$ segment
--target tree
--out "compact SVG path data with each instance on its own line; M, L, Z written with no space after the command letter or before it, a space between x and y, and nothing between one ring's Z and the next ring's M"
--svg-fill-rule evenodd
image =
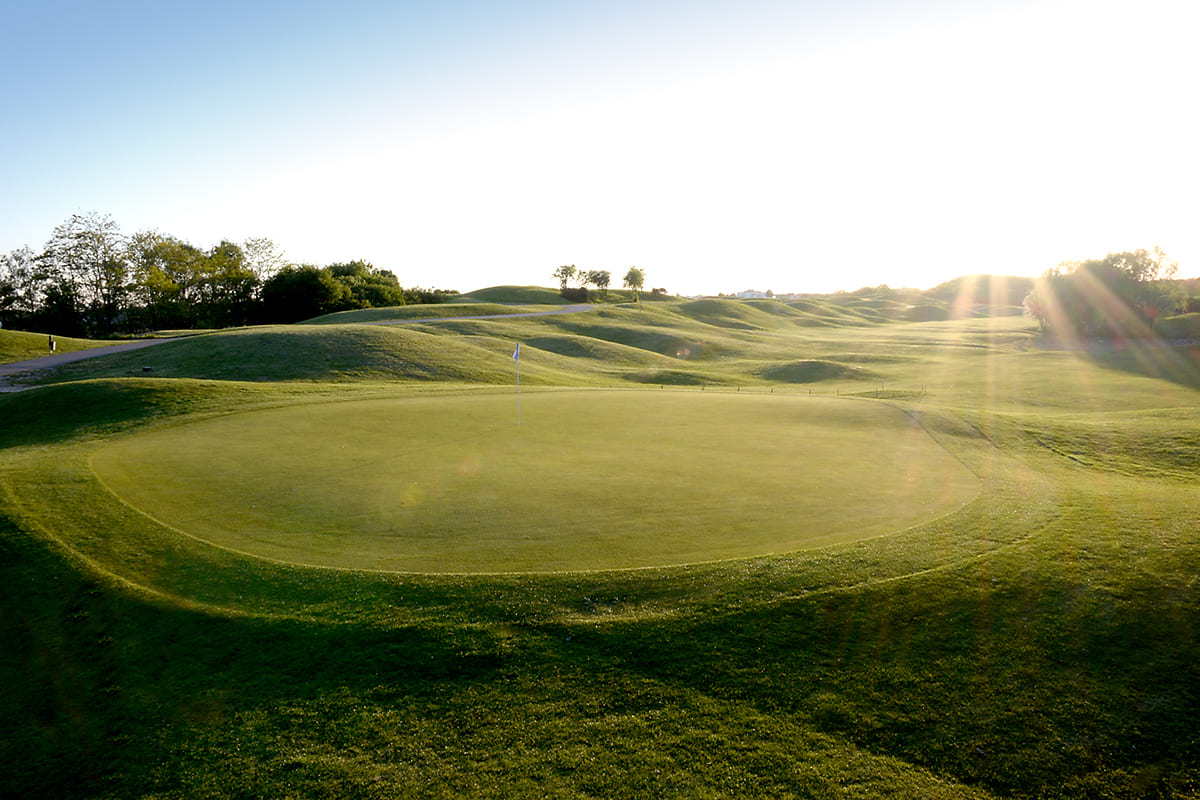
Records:
M328 271L350 291L352 299L350 303L352 307L361 308L400 306L407 303L405 290L401 287L395 274L389 271L374 268L370 263L362 260L356 260L351 262L329 265Z
M33 314L42 304L48 276L44 266L30 247L26 246L9 252L0 262L0 277L12 290L5 310L24 317Z
M196 324L202 312L199 295L199 289L205 254L189 243L151 230L133 234L129 243L129 257L132 274L132 292L142 324L149 328L176 327L190 327Z
M1156 317L1174 310L1179 300L1168 281L1177 272L1177 265L1156 247L1152 253L1145 250L1108 254L1105 258L1079 262L1065 262L1045 273L1025 299L1025 310L1037 320L1044 331L1053 331L1059 335L1110 338L1126 338L1149 335Z
M565 291L570 280L576 276L578 271L574 265L561 265L551 275L560 281L560 290Z
M242 248L245 258L245 264L257 277L260 281L264 281L271 277L286 265L282 252L278 250L276 245L270 238L248 238L242 244Z
M86 215L76 214L55 228L42 256L50 281L57 285L56 294L60 299L71 298L71 302L61 307L72 308L86 318L81 320L83 329L91 333L105 334L113 330L118 321L128 293L129 267L126 256L125 240L121 235L117 223L108 216L93 212Z
M224 240L206 253L203 264L200 283L200 292L206 306L205 315L208 325L216 327L247 324L255 301L260 280L248 263L246 253L239 244Z
M633 291L635 301L640 302L640 291L644 284L645 276L644 271L636 267L631 266L625 275L623 281L624 287Z
M349 289L335 277L329 269L319 269L313 265L286 267L266 281L262 286L261 299L263 314L268 322L283 323L292 323L349 308L353 298Z
M600 290L601 296L606 296L608 287L611 281L611 273L607 270L593 270L588 272L588 283L595 285Z

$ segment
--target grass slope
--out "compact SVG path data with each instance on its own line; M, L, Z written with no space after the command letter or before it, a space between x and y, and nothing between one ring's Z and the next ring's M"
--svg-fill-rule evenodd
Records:
M866 312L846 310L841 324L828 303L792 307L804 323L827 317L835 324L775 324L792 314L731 313L738 327L711 324L679 300L636 309L607 308L592 315L358 329L322 326L225 333L156 346L165 359L148 375L113 356L56 373L50 385L1 398L0 465L0 681L0 783L13 796L114 798L275 796L350 797L1194 797L1200 795L1200 583L1200 465L1193 456L1200 370L1190 349L1138 345L1119 351L1047 349L1018 318L908 324L869 322ZM961 510L892 534L805 552L670 568L531 576L408 575L292 567L163 533L162 526L108 494L89 469L89 455L128 434L247 413L393 395L461 397L462 384L440 379L442 363L471 381L502 383L513 343L539 337L555 347L522 347L522 376L552 384L626 386L650 369L686 373L734 400L785 392L901 409L982 482L983 492ZM821 362L871 370L869 381L839 375L801 385L770 379L769 367ZM840 400L835 395L881 392L892 400ZM438 431L412 430L415 445ZM413 364L402 380L391 369Z

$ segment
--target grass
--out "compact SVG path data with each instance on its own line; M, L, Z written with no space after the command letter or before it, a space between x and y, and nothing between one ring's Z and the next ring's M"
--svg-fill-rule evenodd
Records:
M525 394L518 426L513 394L361 400L229 415L118 440L90 454L90 464L102 483L124 502L176 530L231 549L293 563L408 572L549 572L662 566L786 552L878 535L954 511L978 494L978 480L932 441L907 415L886 406L804 397L593 391ZM820 470L796 470L797 463L820 464ZM416 430L439 431L413 441Z
M599 797L1194 797L1199 795L1200 567L1196 365L1187 347L1104 351L1044 348L1027 322L1013 316L920 323L871 322L869 312L818 298L782 311L669 301L562 316L384 327L308 326L220 333L65 367L28 392L0 397L0 627L6 646L0 653L0 778L8 793L27 797ZM686 388L590 393L614 400L609 415L588 420L577 389L522 393L522 401L559 403L552 416L598 454L626 445L627 398L662 397L661 414L637 431L638 458L659 473L672 459L653 450L678 417L681 453L697 461L748 445L744 430L780 430L779 412L797 413L796 434L829 433L833 414L848 414L850 457L899 429L870 420L913 420L951 464L938 474L973 473L981 492L965 506L868 538L773 554L641 569L530 574L420 574L289 566L174 533L102 486L126 455L172 471L190 436L226 436L229 492L254 473L255 440L304 420L339 425L361 447L372 420L347 426L347 408L386 414L425 409L429 423L402 426L405 449L429 468L395 476L426 475L455 462L452 442L464 440L433 409L508 407L514 341L522 341L522 384L629 389L654 374L696 381ZM654 519L611 487L568 482L582 519ZM535 458L523 465L538 486L586 464L541 465ZM679 496L700 506L730 502L730 493L691 487ZM815 451L792 470L820 475L839 455ZM689 523L659 521L640 537L669 536ZM314 448L297 475L340 456ZM362 503L341 477L328 496ZM884 464L852 477L885 483ZM759 479L740 475L734 483L751 493ZM840 499L818 483L805 491ZM196 517L239 513L214 507Z
M98 341L56 336L50 337L45 334L33 333L3 329L0 333L0 363L8 363L39 358L59 353L64 353L104 346L116 343L109 341ZM52 337L56 348L51 350L48 343Z

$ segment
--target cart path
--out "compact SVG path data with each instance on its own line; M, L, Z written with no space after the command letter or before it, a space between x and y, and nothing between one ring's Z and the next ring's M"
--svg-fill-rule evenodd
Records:
M51 355L0 365L0 392L17 392L31 387L11 384L7 379L23 373L56 367L68 363L111 354L135 350L158 344L177 340L185 337L169 337L165 338L139 340ZM594 311L597 306L589 304L580 304L547 311L527 312L504 314L452 317L421 317L408 319L360 323L371 325L387 325L438 322L531 317Z
M183 337L169 337L167 338L139 340L61 353L20 361L0 365L0 391L18 391L29 387L15 386L7 383L6 379L22 373L51 368L76 361L122 352L140 349L153 345L176 340Z

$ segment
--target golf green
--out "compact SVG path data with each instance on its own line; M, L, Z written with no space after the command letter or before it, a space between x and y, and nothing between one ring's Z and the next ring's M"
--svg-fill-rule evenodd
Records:
M979 480L900 410L879 402L787 395L637 390L529 391L520 397L520 425L515 395L490 393L393 397L290 406L214 417L110 441L91 455L94 473L121 501L179 532L234 551L296 564L405 572L458 573L567 571L662 566L787 552L886 534L950 513L978 494Z

